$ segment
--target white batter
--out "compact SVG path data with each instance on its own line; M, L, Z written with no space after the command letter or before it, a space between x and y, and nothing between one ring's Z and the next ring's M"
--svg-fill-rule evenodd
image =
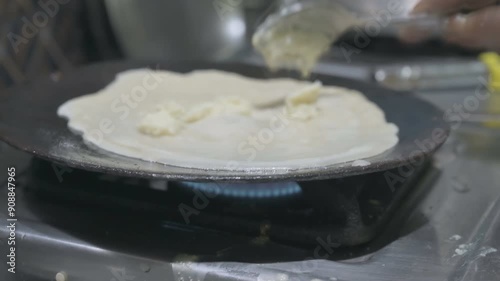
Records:
M266 167L287 168L322 166L361 159L377 155L395 146L398 141L398 128L393 124L387 123L383 112L360 93L349 89L322 85L319 81L313 83L287 79L262 80L247 78L236 74L212 70L196 71L186 74L138 69L124 72L118 75L115 81L99 92L73 99L60 106L58 115L69 119L69 127L83 135L84 140L111 152L139 159L186 167L220 169L241 169Z
M322 55L326 53L334 42L351 27L359 25L363 22L354 14L341 5L332 1L324 3L319 3L315 8L309 7L299 12L289 11L289 15L284 16L280 14L269 16L253 36L252 41L254 48L261 53L268 67L272 70L277 70L281 68L299 70L304 77L308 77Z

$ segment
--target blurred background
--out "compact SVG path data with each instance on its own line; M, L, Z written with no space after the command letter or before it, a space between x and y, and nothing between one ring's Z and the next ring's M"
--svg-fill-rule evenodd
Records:
M0 88L5 88L11 85L34 79L41 75L68 69L80 64L106 59L113 59L123 56L113 37L106 12L102 1L46 1L24 0L0 0L0 30L2 40L0 44Z
M262 60L252 49L250 39L255 29L267 15L281 7L297 0L219 0L209 1L187 0L178 1L155 0L144 1L130 0L87 0L83 1L69 0L0 0L0 30L3 39L0 45L0 89L29 80L41 75L67 69L83 63L124 58L136 59L234 61L256 64L262 64ZM348 56L339 48L340 44L355 46L356 31L349 32L336 44L318 67L316 71L349 78L374 81L393 88L409 90L477 86L477 75L487 75L483 64L477 60L478 53L447 45L438 40L432 40L422 44L412 46L401 44L389 26L381 31L379 35L369 38L369 43ZM367 1L345 1L349 6L361 2L365 3L357 6L358 11L378 22L387 10L389 0ZM416 0L402 1L401 15L409 12Z

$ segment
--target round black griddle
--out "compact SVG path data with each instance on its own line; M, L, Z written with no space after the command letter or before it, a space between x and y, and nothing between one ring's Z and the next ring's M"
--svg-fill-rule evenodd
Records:
M80 136L73 133L67 128L67 120L58 117L56 113L58 107L67 100L100 90L112 81L117 73L134 68L146 67L170 70L180 72L188 72L195 69L216 69L230 71L257 78L268 78L272 75L265 68L236 64L218 64L177 62L159 63L129 62L123 61L91 65L75 70L60 77L52 76L38 80L31 84L15 88L0 96L0 139L17 148L31 153L40 158L74 168L125 176L186 181L228 181L235 182L298 181L330 179L389 170L406 164L419 165L443 144L449 133L449 126L443 119L442 111L410 94L388 90L373 84L321 75L313 75L312 79L320 79L325 85L334 85L358 90L362 92L385 111L388 121L396 124L400 129L400 142L396 147L380 155L367 159L371 164L363 167L352 166L352 162L332 165L325 167L288 170L276 168L254 168L250 170L235 170L195 169L178 167L143 161L118 155L86 145ZM281 75L276 73L273 78Z

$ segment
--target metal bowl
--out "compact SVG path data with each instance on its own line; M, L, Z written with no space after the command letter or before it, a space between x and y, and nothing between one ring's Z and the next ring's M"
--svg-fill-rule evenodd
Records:
M246 44L246 26L243 15L243 8L242 1L230 1L166 0L146 1L124 0L106 0L105 2L113 29L127 57L134 59L149 59L206 60L213 61L224 60L234 55Z

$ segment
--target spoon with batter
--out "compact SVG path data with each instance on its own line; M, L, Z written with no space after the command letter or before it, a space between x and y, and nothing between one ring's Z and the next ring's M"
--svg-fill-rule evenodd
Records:
M335 41L348 30L356 26L361 26L367 23L370 19L360 17L350 11L336 0L328 0L326 1L302 1L285 7L275 14L269 16L258 28L253 37L252 42L256 50L261 53L268 67L272 70L276 70L282 68L298 70L304 77L308 77L310 73L322 55L327 52ZM391 24L399 28L408 26L417 28L438 30L444 26L445 18L440 16L421 15L419 16L409 16L393 18Z

